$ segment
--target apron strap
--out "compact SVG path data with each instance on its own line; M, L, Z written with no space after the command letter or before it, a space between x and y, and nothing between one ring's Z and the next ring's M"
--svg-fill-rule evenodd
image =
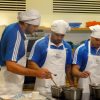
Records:
M89 40L88 45L88 55L91 55L91 42Z
M49 37L48 49L50 49L50 44L51 34Z
M97 56L100 49L100 46L96 51L96 54Z

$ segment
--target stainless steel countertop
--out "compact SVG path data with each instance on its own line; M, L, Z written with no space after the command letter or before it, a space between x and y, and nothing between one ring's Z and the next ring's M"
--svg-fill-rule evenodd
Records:
M42 95L48 98L46 99L49 100L65 100L63 99L57 98L53 98L51 94L49 93L46 94L40 93ZM90 94L84 94L83 93L82 98L81 100L96 100L94 99L93 98L88 95Z

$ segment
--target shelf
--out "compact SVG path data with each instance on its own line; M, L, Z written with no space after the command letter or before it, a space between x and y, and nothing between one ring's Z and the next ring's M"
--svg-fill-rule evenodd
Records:
M71 28L73 29L69 32L72 33L91 33L91 32L89 28Z
M68 33L91 33L90 29L88 28L72 28L70 32ZM50 32L50 28L41 26L41 27L38 28L42 30L45 32Z
M89 28L72 28L72 30L89 30Z

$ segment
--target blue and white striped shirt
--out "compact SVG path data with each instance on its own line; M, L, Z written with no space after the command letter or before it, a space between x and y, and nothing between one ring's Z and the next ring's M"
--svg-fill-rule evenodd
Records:
M25 46L24 41L25 37L23 32L21 30L18 23L13 23L15 24L12 24L6 27L2 35L1 41L0 44L0 55L1 55L0 59L0 63L2 66L5 65L5 62L8 61L8 60L17 62L19 59L25 55Z
M80 65L79 66L79 67L82 72L86 67L88 59L88 44L89 40L86 40L88 41L84 41L86 42L84 43L77 48L74 54L73 63L74 64ZM96 55L97 50L96 49L95 47L91 47L91 53L92 55ZM100 49L98 52L98 56L100 56Z

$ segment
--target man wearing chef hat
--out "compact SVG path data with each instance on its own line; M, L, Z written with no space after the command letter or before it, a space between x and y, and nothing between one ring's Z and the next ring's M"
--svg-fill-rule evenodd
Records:
M48 74L48 70L41 69L37 70L34 70L29 68L25 68L26 62L26 54L25 56L27 45L25 45L25 34L23 33L27 33L31 34L35 31L36 31L40 23L40 15L38 11L34 10L26 10L28 11L19 12L18 15L18 23L14 23L6 27L2 35L1 41L0 44L0 63L2 67L1 66L0 77L0 97L7 99L11 98L12 97L18 93L22 92L22 88L24 79L24 75L27 76L35 76L41 78L49 78Z
M71 85L73 85L73 81L71 79L70 74L71 76L70 71L70 67L72 63L72 52L71 48L69 44L63 40L64 37L66 33L68 33L69 30L70 32L70 28L68 23L63 20L57 20L53 22L51 26L51 34L44 37L36 41L35 44L34 44L29 57L29 66L33 66L31 67L35 68L39 69L37 68L48 69L50 72L52 77L58 86L63 85L67 84L66 83L65 74L69 75L68 76L69 81ZM35 90L37 90L41 92L48 93L46 92L51 92L51 86L54 85L54 84L51 79L41 79L37 78L36 81L35 86Z
M89 27L92 32L92 33L89 40L88 40L77 48L74 55L73 64L74 64L73 67L73 74L78 77L79 77L79 83L78 81L79 85L78 83L79 87L80 87L84 89L83 92L84 93L89 93L89 85L92 81L93 84L100 84L100 25L97 25ZM84 100L86 100L85 98Z

